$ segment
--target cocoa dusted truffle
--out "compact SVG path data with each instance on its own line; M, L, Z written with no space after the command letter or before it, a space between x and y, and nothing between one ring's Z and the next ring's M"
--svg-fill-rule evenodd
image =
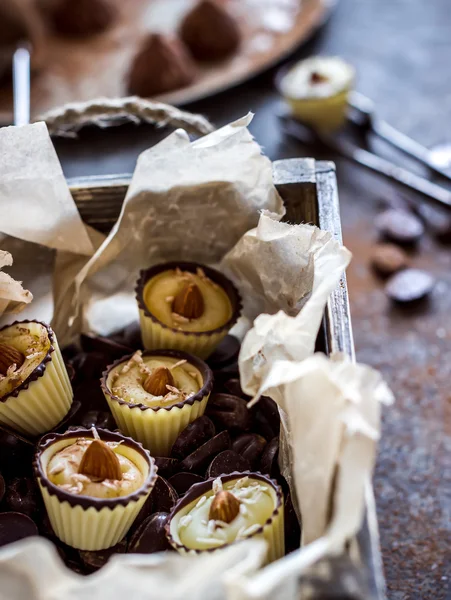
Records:
M106 0L61 0L51 15L51 19L55 30L63 35L73 37L82 37L99 34L108 29L116 19L116 8Z
M225 59L237 50L241 42L241 33L237 21L222 4L214 0L202 0L185 16L180 28L180 36L196 59L200 61L213 61Z
M128 81L128 89L129 93L143 97L149 97L184 87L192 83L197 75L197 70L195 65L183 43L177 37L171 37L160 34L150 34L144 41L138 53L135 57L130 70Z

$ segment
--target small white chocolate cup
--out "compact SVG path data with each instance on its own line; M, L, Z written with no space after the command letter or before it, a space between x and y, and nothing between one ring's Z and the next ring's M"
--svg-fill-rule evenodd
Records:
M264 482L273 489L274 509L272 515L258 530L242 539L265 539L268 545L266 564L282 558L285 554L284 529L284 505L282 489L275 481L260 473L242 472L235 472L220 477L222 482L226 483L246 477ZM212 478L206 481L193 485L173 509L166 525L166 537L173 548L182 554L192 555L219 550L231 544L229 542L224 545L203 550L189 548L182 543L178 532L180 519L187 514L201 497L211 491L216 478ZM240 540L231 543L239 543Z
M237 321L241 313L242 305L241 298L237 290L230 280L218 271L196 263L188 263L172 262L157 265L141 272L136 288L136 298L138 305L142 338L144 347L149 350L160 349L169 349L186 351L203 359L207 358L215 349ZM160 322L150 311L144 301L144 288L151 279L162 272L178 268L185 271L196 273L197 268L202 268L209 279L221 286L228 296L232 306L232 317L223 325L213 330L201 332L189 332L170 327Z
M10 393L0 399L0 422L26 436L36 436L51 430L62 421L69 411L73 401L73 391L56 336L52 329L47 325L38 321L20 321L4 327L1 331L12 327L37 325L46 328L50 343L49 351L43 360L23 382Z
M144 484L133 493L122 497L104 499L72 494L53 484L46 475L49 462L54 455L65 447L74 443L80 437L93 438L93 431L85 429L80 429L60 434L48 434L39 441L35 456L34 469L52 527L57 537L66 544L79 550L96 551L112 547L124 538L153 489L157 475L157 468L154 460L146 450L138 443L117 433L99 429L97 431L103 441L122 441L115 451L131 460L137 466L144 476Z
M185 359L201 373L203 383L201 389L190 398L172 405L163 407L150 407L140 403L132 404L113 394L111 390L111 378L113 369L122 363L127 363L132 355L127 356L110 365L103 374L101 381L102 389L119 429L125 434L140 442L150 451L153 456L169 456L173 445L179 434L193 421L204 414L213 385L213 375L208 365L199 358L183 352L168 350L145 351L142 356L165 356L175 358L179 360Z

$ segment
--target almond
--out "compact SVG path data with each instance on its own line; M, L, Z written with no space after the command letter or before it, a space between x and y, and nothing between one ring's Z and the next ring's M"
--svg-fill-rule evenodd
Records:
M147 377L143 384L144 390L155 396L165 396L168 392L167 386L175 387L175 382L172 373L167 367L159 366L152 371Z
M100 440L94 440L89 446L85 452L79 466L78 473L98 478L102 480L108 479L115 480L122 480L122 473L120 463L116 454L107 444Z
M204 312L204 299L198 286L193 283L187 283L180 290L175 297L172 306L173 312L188 319L196 319L202 316Z
M0 374L6 376L9 368L15 364L17 369L21 367L24 362L25 356L18 350L12 346L4 343L0 343Z
M209 514L209 519L213 520L222 521L226 523L231 523L239 513L240 509L240 501L230 492L222 490L216 494L211 504Z

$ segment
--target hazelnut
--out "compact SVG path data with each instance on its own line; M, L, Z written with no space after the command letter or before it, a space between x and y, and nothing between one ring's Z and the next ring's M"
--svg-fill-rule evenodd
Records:
M191 84L197 76L197 69L184 45L178 38L166 36L159 34L150 34L145 40L133 61L128 78L128 89L129 93L143 97L149 97L171 91Z
M241 33L236 19L220 4L214 0L202 0L185 16L180 28L180 36L196 59L200 61L212 61L225 59L237 50L241 42Z

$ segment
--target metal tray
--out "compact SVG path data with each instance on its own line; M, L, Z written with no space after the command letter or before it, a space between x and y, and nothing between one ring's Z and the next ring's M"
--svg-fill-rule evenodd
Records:
M348 600L385 600L385 588L379 544L378 528L372 486L368 485L366 492L366 513L362 527L355 540L349 542L347 555L328 560L328 569L313 569L311 576L300 582L300 598ZM273 165L273 175L275 184L284 201L287 211L286 220L292 223L312 223L332 233L337 240L342 241L338 194L334 163L307 158L277 161ZM120 175L74 179L69 180L70 189L84 221L102 231L108 232L117 219L132 175ZM323 324L317 343L318 348L328 353L344 352L354 360L354 349L346 280L344 274L339 285L330 297L325 312Z

